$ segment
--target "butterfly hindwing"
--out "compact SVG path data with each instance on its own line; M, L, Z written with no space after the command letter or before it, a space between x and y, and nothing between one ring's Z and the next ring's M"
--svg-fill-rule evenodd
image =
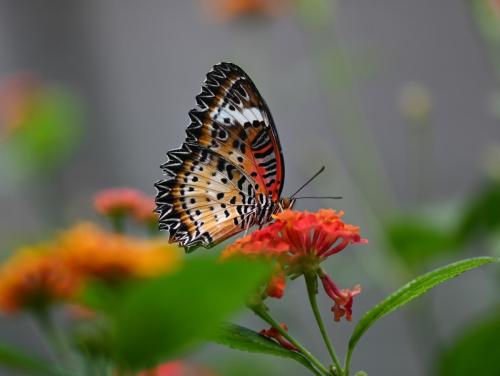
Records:
M251 225L257 202L255 198L255 188L251 181L237 168L209 149L194 145L184 144L181 149L175 150L168 153L169 161L162 166L165 172L169 175L169 179L157 183L158 193L156 201L160 214L160 228L169 230L171 241L175 241L188 248L199 245L207 247L217 243Z

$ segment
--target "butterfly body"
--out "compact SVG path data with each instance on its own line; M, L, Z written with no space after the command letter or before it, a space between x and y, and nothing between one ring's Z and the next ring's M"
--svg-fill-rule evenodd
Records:
M167 153L168 160L162 167L168 178L157 183L158 194L156 198L157 210L160 214L160 229L168 230L171 242L176 242L190 251L200 245L210 247L239 232L246 230L255 225L261 226L272 220L272 215L293 205L294 199L280 198L284 177L284 166L280 143L272 117L267 106L249 77L236 64L222 63L215 66L208 74L201 93L196 97L198 106L189 112L191 123L186 130L187 136L182 146Z

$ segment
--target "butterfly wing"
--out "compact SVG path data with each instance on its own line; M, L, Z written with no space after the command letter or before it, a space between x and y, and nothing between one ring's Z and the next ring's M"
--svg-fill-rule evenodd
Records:
M188 138L185 142L197 144L212 149L233 164L241 169L257 182L257 191L271 197L276 202L279 198L283 187L284 173L284 162L279 139L275 125L267 105L259 93L255 85L245 72L235 64L227 63L222 63L217 65L208 73L201 94L197 96L197 103L199 107L190 112L191 123L187 130Z
M187 137L181 148L167 153L169 159L162 167L167 174L168 179L157 183L157 210L160 214L160 228L170 231L170 242L176 242L190 250L200 245L210 247L256 223L256 214L264 198L279 199L283 185L284 175L284 166L280 143L272 117L267 106L249 77L236 64L222 63L215 66L208 74L201 93L196 98L198 107L189 112L191 123L186 131Z
M167 229L170 234L170 241L177 242L189 250L201 245L209 247L253 225L257 204L254 183L236 167L209 149L194 145L183 144L182 148L168 152L169 161L161 167L171 178L160 182L156 185L159 191L156 200L160 213L160 229Z

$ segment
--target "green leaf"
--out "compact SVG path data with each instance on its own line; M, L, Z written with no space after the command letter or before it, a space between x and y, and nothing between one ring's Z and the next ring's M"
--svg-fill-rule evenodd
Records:
M401 217L393 221L387 225L385 231L386 239L389 244L391 251L398 255L408 266L413 267L420 266L424 264L456 249L457 244L454 230L443 224L437 223L432 216L420 217Z
M357 324L349 341L348 358L349 360L355 346L364 333L379 319L406 304L416 298L422 295L432 288L471 269L490 263L499 261L499 259L490 257L477 257L456 262L432 271L418 277L405 285L389 296L366 313Z
M458 236L461 241L469 241L478 237L498 232L500 229L500 212L497 207L500 207L500 182L491 182L484 187L480 193L471 200L466 209L458 230Z
M62 375L62 373L43 361L32 356L26 355L19 350L7 346L3 344L0 344L0 366L14 370L22 371L26 374L35 375L42 375L47 376Z
M438 365L438 374L443 376L447 375L462 376L471 375L492 376L496 376L500 375L500 363L498 358L500 349L500 309L492 315L482 322L474 322L456 341L453 345L446 350L440 357Z
M218 331L212 339L216 343L227 346L234 349L255 353L259 353L292 359L300 363L315 373L316 371L309 361L304 356L297 352L288 350L284 348L275 342L267 338L260 335L256 332L241 326L233 324L225 324L220 326Z
M105 311L110 330L108 349L115 361L125 369L142 369L150 367L169 358L175 357L215 331L218 324L236 310L243 307L250 296L269 274L269 267L260 263L236 261L222 263L212 259L202 258L195 258L187 262L181 270L174 274L122 286L118 289L112 305L96 303L95 299L108 294L93 294L94 307Z

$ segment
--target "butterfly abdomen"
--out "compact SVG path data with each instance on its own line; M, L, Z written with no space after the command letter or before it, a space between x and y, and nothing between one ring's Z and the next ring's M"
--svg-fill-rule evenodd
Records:
M273 201L270 196L266 196L262 194L258 194L258 203L255 210L255 216L254 223L261 226L271 221L272 215L276 209L277 203Z

